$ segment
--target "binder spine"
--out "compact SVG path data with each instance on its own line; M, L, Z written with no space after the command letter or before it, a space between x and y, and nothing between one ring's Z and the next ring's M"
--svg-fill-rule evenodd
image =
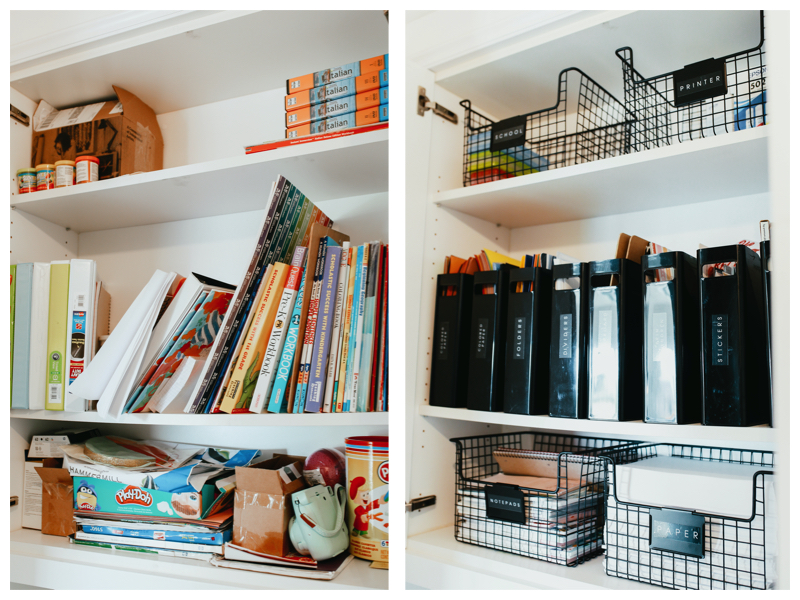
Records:
M644 299L644 374L645 422L652 423L686 424L699 422L701 416L702 392L701 376L699 302L697 283L697 263L695 258L680 251L642 256L642 280ZM672 269L673 278L666 281L652 281L656 269Z
M549 333L551 306L552 271L539 267L513 270L509 275L504 394L504 413L531 415L543 415L549 413ZM522 290L517 292L519 286Z
M591 279L604 275L614 274L618 276L616 286L602 285L595 287L590 283L589 312L588 399L590 419L619 421L638 420L643 419L642 370L642 309L641 268L639 264L627 259L614 259L589 263L589 274Z
M442 274L437 277L431 371L431 375L429 405L453 408L465 408L467 404L467 376L469 365L469 330L473 296L472 292L473 276L466 274Z
M549 413L551 417L587 418L586 367L588 340L587 324L588 320L588 263L575 263L554 266L551 310L550 347ZM579 283L575 289L559 289L559 280L576 278Z
M704 425L725 426L748 426L769 423L771 410L768 381L761 376L768 370L763 284L760 258L756 253L742 245L700 249L697 256L701 303L701 327L703 350L703 406L702 421ZM732 275L703 278L704 265L735 262L735 271Z
M472 410L495 411L503 411L503 403L506 338L506 321L510 265L498 270L479 272L474 275L470 337L467 401L467 408ZM492 285L495 293L483 293Z

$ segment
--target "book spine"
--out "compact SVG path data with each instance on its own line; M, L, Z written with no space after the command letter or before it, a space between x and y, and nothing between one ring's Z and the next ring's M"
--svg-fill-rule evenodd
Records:
M342 249L341 247L328 248L323 274L323 282L321 290L317 324L311 364L306 407L306 412L320 412L324 398L326 376L331 346L330 340L333 324L336 296Z
M285 107L286 111L295 110L305 106L318 104L357 93L356 86L356 79L351 77L326 85L319 86L314 88L297 93L292 94L285 96ZM373 88L365 88L357 91L366 91ZM375 85L372 87L380 87L380 85ZM362 83L362 87L366 84Z
M193 399L192 403L184 412L197 412L203 402L207 400L213 388L213 383L219 375L216 371L224 361L230 348L226 348L232 331L236 331L240 321L246 318L242 313L242 308L247 304L254 279L258 279L261 268L261 263L268 241L270 232L282 193L286 186L286 180L280 176L273 190L271 202L266 214L260 235L253 252L251 260L240 285L236 289L231 305L222 324L222 330L216 339L199 379L198 383L192 393Z
M280 261L289 264L292 259L295 252L301 246L299 243L304 220L311 209L312 202L307 198L303 197L300 210L292 225L292 229L288 243L285 248L284 253Z
M384 129L388 128L388 122L385 122L363 127L337 131L314 136L289 139L282 139L260 144L245 147L246 154L250 154L272 150L284 147L292 147L315 142L336 139Z
M377 291L382 246L378 241L370 245L370 254L367 283L362 341L362 351L361 362L359 370L361 377L359 384L357 403L357 410L364 413L370 409L368 405L372 381L371 377L372 371L372 361L375 338Z
M267 275L267 284L253 314L253 320L244 338L240 355L235 363L227 389L221 407L222 412L231 414L235 408L240 408L244 389L251 381L255 364L260 354L258 349L270 295L276 288L280 273L277 268L272 268Z
M126 543L128 537L141 540L158 540L172 542L209 545L210 546L220 546L230 538L230 530L224 533L184 532L166 530L140 529L133 527L124 527L106 526L82 524L81 528L84 534L115 536L123 539L118 539L118 543Z
M341 355L339 360L338 373L334 388L334 393L336 405L336 412L343 412L344 404L344 395L346 376L347 359L349 351L350 331L352 319L353 294L354 288L356 269L355 263L357 254L357 248L351 248L349 252L348 279L347 283L346 300L344 311L344 319L341 346Z
M297 110L286 113L286 127L288 128L337 116L356 112L375 107L388 103L388 88L380 88L340 98L320 104L308 106Z
M281 352L289 325L288 320L293 309L299 285L301 270L299 266L293 265L290 269L272 326L271 332L264 351L264 358L249 410L254 413L261 413L270 394L273 381L275 376L278 357Z
M385 263L385 245L379 245L378 264L375 295L375 320L373 328L373 347L371 357L371 364L369 368L370 374L370 383L367 400L367 410L372 411L376 410L376 390L379 376L378 371L378 364L381 351L381 341L382 331L381 327L382 321L383 283Z
M360 362L362 353L364 321L366 305L366 290L368 282L369 257L371 244L365 244L365 248L363 256L362 271L362 276L359 290L359 299L356 326L353 362L353 372L350 410L355 413L358 409L357 405L360 371Z
M388 87L389 77L389 73L388 68L382 70L359 76L354 79L354 86L357 94L374 89L384 87Z
M50 263L34 263L32 291L31 330L29 384L29 410L45 410L47 370L48 361L47 356L50 276Z
M340 66L293 78L287 80L287 94L291 94L361 75L385 68L388 64L388 55L381 55L369 59L365 59L357 62L345 64Z
M302 307L304 291L302 284L305 276L301 276L300 283L293 310L289 327L280 360L276 371L274 383L267 411L273 413L279 413L292 412L288 404L289 379L298 345L300 314ZM305 267L302 272L305 273Z
M318 120L312 120L304 124L288 128L286 134L287 140L305 136L322 134L334 131L370 125L382 122L389 121L389 104L382 105L357 111L353 110L336 116L331 116Z
M300 245L303 246L308 247L310 241L311 231L313 224L318 223L318 220L321 214L321 212L317 206L313 206L309 215L309 219L303 234L303 237Z
M385 392L385 388L388 359L388 302L389 298L388 291L388 284L389 280L388 271L388 244L384 251L385 258L383 283L383 297L381 321L381 352L378 366L379 374L379 379L376 393L377 397L376 402L380 407L378 410L383 411L387 410Z
M328 238L322 237L320 243L315 270L314 282L312 286L312 293L307 312L302 361L299 375L295 405L295 412L302 413L304 409L311 358L316 330L316 323L325 257L327 252Z
M326 377L325 393L323 407L323 412L331 412L335 407L333 401L333 392L338 372L342 326L342 318L344 311L345 297L348 279L349 257L349 242L343 242L336 298L336 304L331 342L331 346Z
M343 407L343 412L352 412L353 406L351 408L353 371L356 343L356 336L360 295L359 292L363 276L363 271L362 266L366 245L362 245L358 247L355 263L352 268L356 271L353 291L352 312L350 319L350 330L349 347L347 359Z
M151 539L140 539L131 537L125 538L124 542L114 535L107 535L87 533L84 531L79 531L75 533L75 538L79 540L93 541L112 544L121 543L132 546L137 546L170 550L178 550L190 552L198 552L221 553L222 549L221 546L197 543L179 542Z
M21 409L29 409L30 388L29 383L31 359L30 354L32 315L33 271L33 263L23 263L16 266L14 327L12 333L11 339L16 356L12 368L12 384L11 407Z
M70 277L69 302L67 312L67 343L65 349L69 358L68 386L72 384L89 364L87 341L91 339L93 335L94 313L93 303L95 278L94 273L94 261L88 260L72 259L70 267ZM79 404L66 409L77 410L83 409L84 403L82 399L78 399Z
M155 548L140 547L116 543L108 543L80 540L69 538L70 542L75 544L123 551L128 552L135 552L149 554L154 554L173 557L199 559L207 562L212 553L208 552L191 552L179 550L171 550Z
M50 296L48 318L48 331L47 358L48 356L46 410L63 410L67 377L67 361L64 352L66 347L67 331L67 324L66 319L69 296L69 274L70 266L69 261L54 261L51 266Z

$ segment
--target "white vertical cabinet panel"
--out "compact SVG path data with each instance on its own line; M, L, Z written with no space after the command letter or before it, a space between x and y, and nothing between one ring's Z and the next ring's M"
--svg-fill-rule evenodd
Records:
M285 137L285 115L284 98L287 91L283 88L263 92L157 115L157 119L164 139L164 169L242 155L245 147ZM235 189L235 182L231 182L231 190Z
M388 214L389 192L371 194L348 198L343 198L315 203L334 221L333 229L349 235L351 246L377 240L388 243L390 234Z
M512 257L541 252L554 253L559 251L583 261L613 259L620 232L638 236L673 250L679 250L694 256L700 243L710 247L735 244L744 239L760 242L759 220L770 219L769 193L681 206L665 208L552 224L512 229L510 249Z

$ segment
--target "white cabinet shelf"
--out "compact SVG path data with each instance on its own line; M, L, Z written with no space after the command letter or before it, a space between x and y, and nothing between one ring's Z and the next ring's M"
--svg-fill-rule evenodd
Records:
M436 530L410 537L408 541L406 559L406 577L408 583L428 589L571 589L618 590L657 590L654 586L613 577L606 576L603 570L603 556L599 556L575 567L569 567L455 541L453 525Z
M767 192L769 188L767 161L767 144L769 127L760 127L563 168L431 194L430 201L442 207L454 209L481 219L511 228L539 225L691 204Z
M421 404L418 411L422 416L472 422L502 425L549 431L600 435L613 437L620 436L630 439L655 440L660 438L666 441L685 442L695 440L702 440L721 443L722 445L763 444L769 445L775 442L775 430L767 426L760 426L741 428L703 426L699 424L681 425L651 424L640 421L622 422L559 418L544 416L532 416L469 410L465 408L453 408L439 407Z
M119 419L103 418L96 412L72 412L14 409L10 411L12 419L31 419L36 420L129 425L151 425L213 427L317 427L345 426L349 427L370 426L388 426L388 412L339 413L323 414L202 414L161 414L151 413L123 414Z
M71 545L66 538L46 535L34 530L21 529L11 533L11 582L54 589L194 589L202 590L261 589L355 590L388 588L388 570L371 569L368 562L355 558L338 577L331 581L325 581L288 577L217 567L199 560L124 552L114 552L104 549Z
M95 48L82 49L36 64L21 64L12 69L11 86L35 102L42 98L57 108L65 108L114 97L112 83L134 93L153 109L157 115L285 87L287 78L386 53L388 24L380 9L367 11L234 11L198 12L195 18Z
M388 129L263 152L241 156L134 175L69 187L12 196L12 207L70 229L79 233L168 222L265 209L271 183L281 174L291 180L303 180L303 192L316 203L327 200L359 196L388 191Z

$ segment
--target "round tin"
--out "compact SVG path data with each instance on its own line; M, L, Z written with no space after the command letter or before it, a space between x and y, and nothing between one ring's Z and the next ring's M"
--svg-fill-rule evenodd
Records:
M55 187L58 188L70 186L74 185L75 177L75 161L64 160L55 162Z
M39 191L55 188L55 181L54 177L55 173L55 165L51 164L42 164L36 166L36 173L37 183L36 190Z
M20 194L33 192L37 190L37 182L36 169L32 168L24 168L17 171L16 175L18 186L18 193Z
M75 165L75 180L76 184L80 184L97 181L99 180L99 158L92 156L80 156L76 158Z

